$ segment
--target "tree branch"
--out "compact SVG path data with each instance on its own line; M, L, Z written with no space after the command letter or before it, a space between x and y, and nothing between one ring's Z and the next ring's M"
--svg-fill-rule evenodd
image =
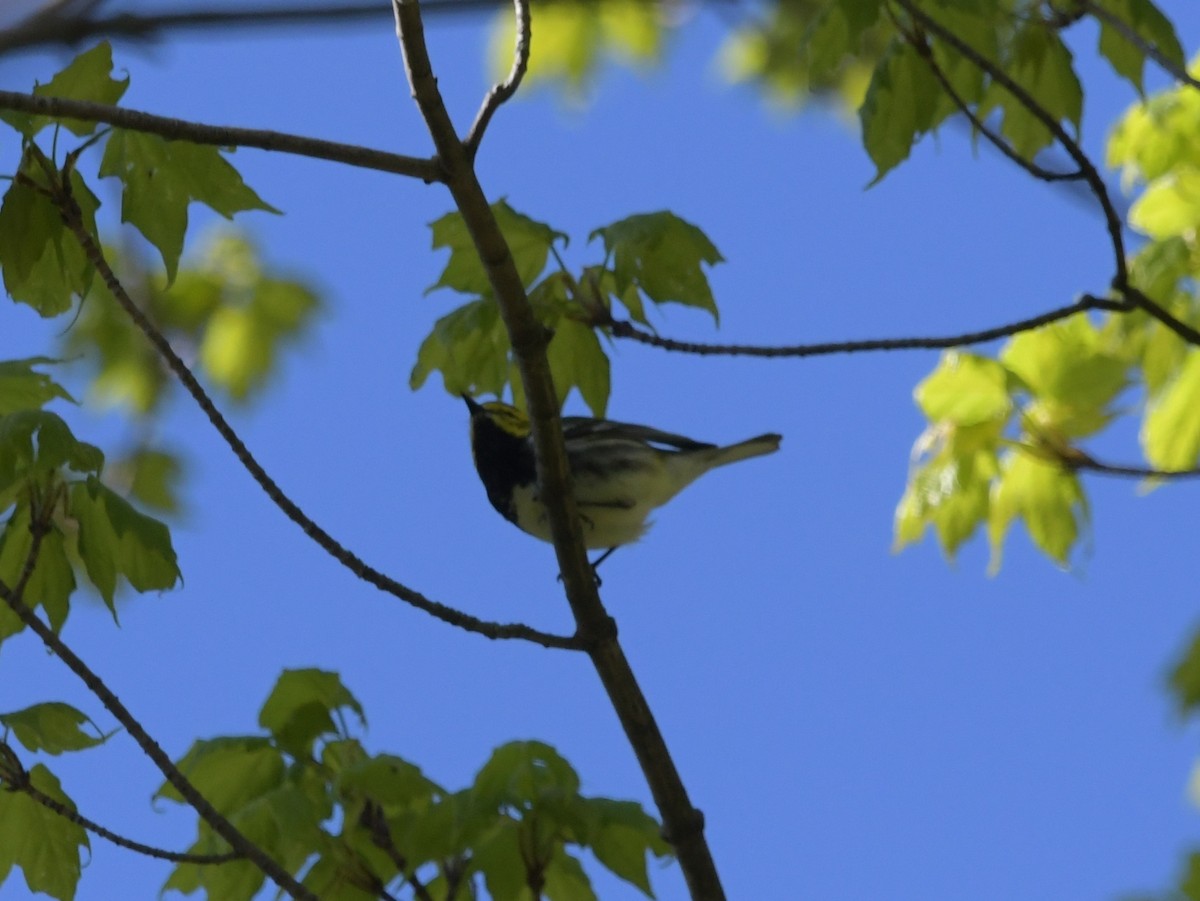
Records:
M149 41L160 39L169 31L219 31L227 28L352 24L385 16L387 9L377 2L318 5L308 4L292 7L263 6L238 9L211 9L197 8L165 13L144 13L126 12L100 17L86 15L97 3L91 0L83 10L40 12L0 34L0 53L57 45L74 46L96 37ZM501 0L430 0L429 10L443 15L469 13L498 8Z
M946 336L891 338L774 346L686 342L660 336L640 329L627 321L612 319L592 321L594 325L609 329L614 337L625 338L668 351L706 356L715 355L764 357L806 357L860 352L943 349L989 342L1030 330L1091 310L1129 311L1130 305L1121 301L1085 295L1076 303L1045 312L1036 316L983 330Z
M1171 60L1154 44L1144 38L1127 23L1110 11L1091 0L1078 0L1081 6L1094 17L1106 23L1174 78L1195 88L1200 88L1200 81L1190 76L1186 69L1179 66Z
M526 72L531 48L531 29L530 0L514 0L515 42L512 66L504 82L493 86L487 95L464 141L468 158L473 159L476 155L484 133L495 111L515 94Z
M371 567L338 542L307 515L271 478L217 408L195 376L154 325L128 294L108 263L102 250L83 224L79 209L69 191L69 179L59 179L57 202L66 224L118 303L147 338L198 405L247 471L268 497L319 546L362 580L451 625L493 639L522 639L550 648L579 649L579 642L572 638L538 631L522 624L501 624L482 620L441 603L431 600Z
M1035 118L1050 132L1076 164L1102 210L1114 255L1115 275L1111 284L1119 291L1128 283L1128 272L1121 221L1098 170L1079 144L1066 130L1030 93L1017 83L998 65L986 57L943 25L916 6L913 0L895 0L921 28L955 50L1006 90Z
M592 569L588 564L559 421L559 405L546 357L548 335L533 313L509 249L491 211L468 154L446 110L430 65L418 0L393 0L397 33L413 95L430 132L450 190L484 266L509 336L521 377L530 417L540 495L547 511L559 567L578 631L642 768L693 898L720 901L726 897L703 831L703 817L693 806L646 700L616 638L616 627L600 600Z
M969 120L973 128L987 140L1003 155L1035 178L1047 182L1077 181L1085 179L1082 169L1067 172L1056 172L1042 167L1018 154L1001 136L991 129L980 119L953 85L936 60L927 41L917 36L908 36L909 41L918 51L925 60L933 75L961 113Z
M26 794L31 799L69 821L116 845L150 857L176 863L190 863L200 865L216 865L244 859L243 855L236 852L220 854L197 854L174 852L141 843L124 837L111 831L54 798L43 793L33 784L14 751L7 743L0 741L0 780L8 789Z
M427 183L440 181L442 176L434 160L416 158L360 146L266 130L202 124L99 103L50 97L0 90L0 108L32 114L105 123L120 128L153 134L168 139L222 147L240 146L280 152L342 163L353 166L417 178Z
M157 743L108 687L23 600L19 592L0 581L0 597L20 620L43 641L45 645L75 673L126 730L166 779L209 825L219 835L241 856L255 865L282 890L293 898L305 901L318 901L316 896L294 879L281 865L248 839L201 794L175 765ZM48 505L39 510L32 510L30 528L32 540L22 573L16 585L23 589L36 565L43 537L49 528L49 516L53 507Z
M1083 471L1112 476L1150 479L1183 480L1200 477L1200 468L1181 470L1160 470L1149 467L1124 465L1102 462L1083 454L1081 459L1065 459L1061 461L1064 466L1073 471Z
M1152 317L1192 345L1200 346L1200 331L1175 317L1160 305L1151 299L1140 290L1132 285L1127 284L1121 289L1132 305L1143 310Z

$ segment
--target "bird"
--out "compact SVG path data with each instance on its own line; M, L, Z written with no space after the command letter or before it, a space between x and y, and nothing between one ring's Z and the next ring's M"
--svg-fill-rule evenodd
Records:
M606 551L591 565L597 566L619 547L639 541L649 527L649 515L706 472L718 467L778 451L782 436L771 432L731 445L719 446L648 427L589 417L564 416L561 421L566 453L586 548ZM478 402L466 393L461 395L470 412L470 437L473 461L491 504L503 517L525 532L549 543L552 539L547 512L540 498L530 422L524 411L501 401Z

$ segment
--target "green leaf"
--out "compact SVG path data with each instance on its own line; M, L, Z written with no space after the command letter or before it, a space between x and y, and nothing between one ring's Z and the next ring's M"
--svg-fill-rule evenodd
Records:
M410 376L410 386L414 389L421 387L432 372L441 371L446 391L452 394L470 393L474 396L501 393L508 379L510 342L496 304L490 300L480 300L465 304L438 320L418 351L417 360Z
M618 877L637 887L649 897L653 897L647 869L647 853L663 858L671 854L670 846L661 838L661 825L635 802L619 801L602 798L588 798L584 802L590 819L594 820L588 845L601 863Z
M581 864L576 858L566 853L562 847L556 847L545 870L543 892L550 901L597 901L597 897ZM644 891L649 897L653 897L648 888Z
M492 808L511 805L522 807L550 796L576 795L580 786L578 776L568 762L549 745L534 741L519 741L505 744L496 749L477 775L471 791L473 801L485 807Z
M356 714L361 725L366 725L364 712L359 702L343 685L337 673L314 669L284 670L259 713L259 724L270 732L281 747L298 756L308 756L316 739L324 735L342 734L334 722L333 714L343 708L348 708Z
M997 572L1001 563L1003 543L1011 523L1018 518L1024 523L1032 540L1045 553L1062 566L1067 564L1070 551L1076 542L1081 528L1088 523L1088 511L1086 500L1076 474L1054 463L1042 460L1030 453L1016 452L1008 455L1002 465L999 479L992 490L988 529L992 552L991 573Z
M14 300L29 305L45 318L59 315L70 309L74 296L86 296L92 282L93 270L74 234L66 229L56 208L50 200L28 185L15 182L8 189L0 206L0 266L3 270L5 288ZM77 171L71 174L72 191L81 213L85 230L94 236L96 232L94 215L99 203Z
M426 290L426 294L441 288L447 288L467 295L489 297L493 291L473 241L460 212L454 211L430 223L433 249L448 248L451 255L438 281ZM513 209L502 199L489 206L509 248L523 285L530 286L544 270L554 241L561 239L565 243L568 236Z
M1151 404L1142 425L1141 442L1147 461L1155 468L1170 471L1194 467L1200 454L1200 353L1192 349L1174 380L1163 389Z
M116 463L111 469L119 467L129 472L129 491L132 498L145 505L170 513L176 513L180 509L179 486L183 473L183 463L178 456L169 452L142 447Z
M22 869L28 889L65 901L73 900L81 872L80 847L91 849L87 834L82 827L37 802L24 793L13 791L0 791L0 885L4 882L14 866ZM31 785L74 812L76 806L63 791L57 778L42 764L37 764L29 772Z
M1095 433L1111 419L1110 404L1127 385L1129 364L1120 346L1113 343L1084 316L1075 316L1032 331L1023 332L1011 339L1000 355L1002 363L1016 374L1040 403L1040 427L1076 437Z
M0 723L12 731L18 741L30 752L42 751L52 755L91 748L103 743L107 738L86 715L70 705L59 702L43 702L16 712L0 715ZM80 728L85 723L90 724L97 734L92 735Z
M77 403L66 390L49 376L34 370L36 366L57 364L61 361L46 357L35 357L20 360L0 361L0 416L22 410L37 410L53 399L64 399L72 403Z
M201 363L210 376L236 399L243 399L271 368L273 361L271 336L248 309L225 306L215 311L208 322L200 352Z
M1191 235L1200 223L1200 169L1183 168L1153 181L1130 209L1129 221L1136 229L1153 238L1160 239Z
M917 138L932 127L940 92L940 88L927 63L913 46L904 40L895 39L876 67L859 113L862 127L863 144L877 169L872 185L877 183L893 168L908 157Z
M166 268L168 284L174 280L182 251L188 219L188 205L194 201L203 203L226 218L232 219L235 213L250 210L280 212L265 202L245 184L237 170L222 157L219 148L163 139L144 133L115 129L108 141L100 168L101 177L117 177L123 182L121 221L131 223L159 250Z
M1136 34L1181 69L1186 69L1186 59L1172 24L1150 0L1096 0L1098 5L1126 25ZM1129 81L1140 94L1143 90L1144 51L1129 40L1121 31L1110 24L1105 17L1095 16L1100 24L1099 51L1110 63L1117 74Z
M547 356L560 404L564 404L572 388L577 388L594 416L603 419L610 391L610 363L593 329L568 317L563 317L554 329L554 336L547 349Z
M285 772L283 755L265 737L226 737L196 741L177 765L180 771L217 810L225 814L232 814L256 798L281 785ZM170 783L164 782L153 797L184 803L184 799Z
M969 426L995 420L1006 420L1012 411L1012 400L1009 393L1010 375L1003 365L989 358L958 351L945 352L936 369L920 383L914 391L916 403L931 422L947 420L961 426Z
M497 901L527 901L529 894L527 888L527 868L523 859L527 853L522 847L519 825L513 821L505 819L474 843L472 849L472 862L483 874L489 896Z
M124 94L129 84L128 75L122 81L112 78L112 57L110 44L106 41L78 55L69 65L54 76L47 84L34 86L33 93L37 96L86 101L111 105L116 104ZM52 117L19 113L3 112L0 117L30 139L50 123L57 121L74 134L81 136L92 134L102 123L66 118L56 120Z
M819 83L832 75L841 68L846 58L857 50L865 31L875 25L882 8L882 0L836 0L824 6L804 35L800 51L807 56L810 81Z
M914 468L895 515L894 547L897 551L920 540L930 525L934 526L942 551L952 559L959 548L972 536L988 515L990 483L997 470L996 451L1000 428L998 424L986 423L979 426L950 429L948 437L943 426L934 432L941 444L940 449L927 460Z
M97 448L75 438L64 421L54 413L43 410L25 410L0 416L0 509L7 506L20 486L65 466L79 473L99 472L103 464L103 455Z
M79 550L89 577L112 611L117 576L123 576L136 591L166 590L173 587L181 576L167 526L159 521L143 514L93 476L89 476L86 481L73 484L69 491L68 511L79 522Z
M35 567L26 585L22 599L28 607L35 609L40 606L45 610L51 628L56 632L61 629L69 610L69 598L76 586L73 568L67 555L64 537L57 525L51 525L48 532L43 535ZM15 586L25 566L32 548L32 534L30 530L30 511L27 503L21 502L14 510L0 536L0 576L7 585ZM7 605L0 605L0 641L24 629L24 624Z
M566 0L545 7L538 14L537 37L534 41L524 84L529 87L551 82L562 83L571 99L580 100L588 79L594 76L604 55L616 57L635 65L648 65L660 57L665 23L658 9L636 0L615 0L601 4ZM498 79L504 77L511 66L514 42L514 27L512 14L496 16L489 42L488 52L490 67Z
M345 797L367 798L387 809L410 806L415 803L423 804L442 792L438 786L423 775L418 767L394 755L382 754L355 762L338 774L337 785L339 792Z
M1013 40L1006 73L1022 88L1057 122L1068 121L1078 133L1082 112L1083 92L1073 67L1072 55L1055 31L1048 28L1040 21L1034 21L1017 32ZM1000 132L1007 138L1015 152L1028 160L1054 141L1051 131L1002 85L993 81L987 89L977 114L984 120L994 108L1004 111Z
M1196 707L1200 705L1200 633L1197 633L1182 658L1175 666L1169 675L1169 686L1175 694L1182 714L1192 713Z
M722 256L703 231L668 211L634 215L592 232L589 238L601 237L607 254L613 258L613 270L618 297L634 286L655 303L674 302L706 310L718 319L717 307L702 263L711 266L723 261Z

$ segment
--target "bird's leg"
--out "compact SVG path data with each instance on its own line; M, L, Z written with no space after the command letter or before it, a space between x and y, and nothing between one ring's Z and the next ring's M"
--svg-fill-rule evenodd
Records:
M599 565L617 550L617 545L607 550L591 563L592 568L594 572L598 569ZM597 574L597 582L599 585L599 577Z
M597 587L602 586L602 580L597 570L599 565L610 556L614 553L617 547L615 546L610 548L598 557L595 561L590 563ZM563 577L561 573L556 577L559 582L563 582Z

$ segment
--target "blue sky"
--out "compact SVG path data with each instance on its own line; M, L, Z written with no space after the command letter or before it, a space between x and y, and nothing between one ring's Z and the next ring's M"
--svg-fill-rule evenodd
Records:
M1057 570L1015 528L998 578L986 578L987 549L977 540L949 565L931 542L893 556L890 523L921 421L910 394L937 356L919 353L775 361L691 358L624 343L614 347L611 416L723 442L773 430L784 435L782 452L710 475L661 512L648 538L605 563L602 594L697 807L731 898L1095 899L1166 886L1200 829L1185 788L1196 756L1196 731L1175 716L1163 677L1198 623L1192 574L1194 488L1182 485L1139 497L1134 483L1088 478L1094 525L1070 572ZM878 186L852 127L820 112L787 116L721 81L712 62L722 21L698 9L656 72L607 71L582 109L537 91L499 111L479 157L486 192L572 236L568 261L594 260L588 232L630 213L669 209L704 228L728 261L710 273L723 321L675 308L655 321L664 334L689 339L775 343L954 332L1021 318L1104 288L1112 271L1102 222L1091 205L1031 179L952 126ZM496 744L530 737L553 743L581 772L585 793L650 801L640 773L586 658L461 634L362 584L319 551L267 501L194 408L180 401L162 431L190 459L189 515L174 531L186 583L179 591L126 602L118 630L100 607L78 604L64 634L175 757L196 737L255 732L256 711L283 667L335 668L368 710L367 745L407 757L449 788L466 784ZM482 617L570 630L551 550L496 517L470 465L464 408L433 380L414 395L407 380L421 338L456 301L451 294L422 295L444 261L430 252L427 224L451 208L443 188L299 158L242 150L234 158L249 183L287 215L242 218L273 263L320 286L327 306L318 327L259 403L229 413L253 452L306 511L365 560L428 595ZM204 122L274 128L425 155L431 146L410 98L389 20L375 27L183 38L116 56L133 77L126 105ZM182 848L195 828L187 812L148 803L160 777L122 734L101 749L51 762L82 811L119 832ZM0 652L0 710L61 698L111 724L98 703L34 642L22 638ZM453 115L465 127L485 87L483 20L462 18L430 25L431 55ZM153 898L168 871L96 840L79 899ZM1085 145L1099 157L1109 122L1134 98L1092 55L1096 35L1082 28L1075 41L1086 76ZM62 326L8 305L0 316L3 357L34 356ZM66 59L47 56L0 62L0 87L23 90ZM1200 9L1182 0L1166 4L1189 51L1196 51ZM1136 461L1136 430L1124 427L1095 446L1107 459ZM677 867L652 874L660 899L686 897ZM113 421L76 416L83 439L117 434ZM638 898L635 890L598 876L604 899ZM5 898L24 893L17 875L5 883Z

